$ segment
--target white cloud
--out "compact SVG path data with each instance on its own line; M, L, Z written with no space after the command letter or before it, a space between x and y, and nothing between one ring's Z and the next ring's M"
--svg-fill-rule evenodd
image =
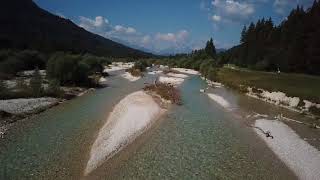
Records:
M116 26L111 25L109 21L105 18L101 16L98 16L93 19L81 16L79 20L79 25L89 31L100 35L118 42L122 43L126 42L133 45L149 49L154 51L159 52L164 49L171 48L178 50L182 48L183 44L185 49L185 45L189 38L189 32L186 30L181 30L177 32L173 33L172 32L166 33L162 33L160 32L153 35L146 35L137 31L134 27L128 27L121 25L114 25Z
M150 35L146 35L142 37L141 43L144 45L148 45L151 41L151 36Z
M276 13L283 15L285 14L286 10L288 7L288 5L290 5L288 1L289 0L275 0L273 4L274 9Z
M161 33L157 33L155 37L156 40L159 40L171 42L180 42L184 41L188 38L189 34L188 31L184 30L182 30L176 33L167 33L165 34Z
M126 31L126 32L130 34L135 33L136 33L136 30L134 28L130 27L128 27Z
M103 35L106 31L110 31L112 28L110 24L109 23L108 19L104 18L105 17L99 16L95 17L95 19L91 19L86 17L80 16L80 22L79 26L84 28L85 29L89 31L94 32L100 35Z
M176 41L176 37L175 34L171 33L164 34L160 33L157 33L155 37L157 41L158 40L169 41L173 42Z
M255 7L253 3L241 1L231 0L213 0L211 3L213 7L213 11L217 13L211 17L212 20L217 22L222 20L222 18L226 21L231 21L231 22L244 20L249 19L249 18L255 11Z
M132 34L136 33L136 30L134 28L130 27L125 27L120 25L116 25L114 28L115 31L118 32L128 34Z
M109 24L109 22L106 18L105 20L102 16L97 16L95 19L94 23L93 21L94 25L94 26L99 27L101 27L105 25L105 24Z
M182 30L180 31L176 34L177 38L177 40L180 40L185 41L189 36L189 32L186 30Z
M221 16L217 15L213 15L212 18L212 20L217 22L221 21Z

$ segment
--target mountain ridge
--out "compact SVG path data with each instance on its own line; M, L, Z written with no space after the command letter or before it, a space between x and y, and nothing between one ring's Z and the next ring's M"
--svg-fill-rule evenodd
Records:
M90 53L103 56L122 57L147 57L154 56L150 53L142 52L142 51L131 48L87 31L74 23L71 20L62 18L47 11L39 7L36 3L31 0L12 0L3 2L0 8L0 49L33 49L45 52L68 51L75 53Z

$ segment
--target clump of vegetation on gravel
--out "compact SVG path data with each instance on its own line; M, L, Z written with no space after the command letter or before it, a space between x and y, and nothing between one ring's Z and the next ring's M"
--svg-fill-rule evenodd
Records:
M145 72L147 67L150 65L145 61L137 61L132 68L128 69L127 72L129 72L132 76L137 77L141 77L143 76L143 72Z
M150 91L155 93L161 97L162 98L166 100L170 101L175 104L180 105L182 104L180 92L178 89L171 85L164 83L157 83L149 85L148 85L144 87L145 92L146 91Z
M132 76L137 77L142 77L143 75L143 71L142 73L140 69L136 69L133 67L127 70L127 72L129 72Z

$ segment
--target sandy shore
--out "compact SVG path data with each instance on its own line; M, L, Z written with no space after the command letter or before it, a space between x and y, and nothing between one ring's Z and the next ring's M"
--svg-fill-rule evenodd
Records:
M159 80L159 82L163 83L172 84L173 86L177 86L181 85L184 81L184 79L182 78L170 77L160 76L158 80Z
M311 111L310 113L310 108L315 108L319 110L320 110L320 104L315 103L298 97L291 97L286 95L286 93L280 92L270 92L266 90L259 88L254 90L254 88L249 87L248 86L246 95L272 104L297 112L301 113L305 113L309 115L309 117L316 117Z
M255 128L256 133L259 135L274 152L299 178L303 180L314 180L319 179L320 175L320 152L301 138L288 126L282 122L274 120L259 119L255 121L255 126L261 128L265 132L269 131L274 138L267 138L265 134L260 130Z
M131 62L127 63L118 62L114 62L110 65L105 67L104 72L110 73L111 72L122 70L128 69L132 67L135 64Z
M220 96L215 94L210 93L206 94L210 97L209 98L213 100L220 105L225 108L230 108L230 104L227 100Z
M138 77L132 76L129 72L126 72L120 76L132 82L139 80L141 77L140 76Z
M35 113L35 111L40 111L48 108L57 104L58 104L59 100L55 98L32 98L28 99L18 99L4 100L0 100L0 111L4 111L9 113L17 115L18 114L26 114Z
M219 88L223 87L223 84L218 82L212 81L208 79L204 78L206 77L201 77L201 79L205 80L208 85L209 86L217 88Z
M113 110L109 116L105 124L101 129L91 149L89 161L88 162L84 173L87 175L127 145L144 132L159 116L165 112L154 100L151 96L142 91L138 91L127 96L118 103Z
M167 76L181 78L188 78L189 76L184 74L170 73L168 73Z
M177 72L188 74L194 75L198 75L201 74L197 71L191 69L179 68L172 68L172 70L179 71Z
M153 75L159 74L164 72L160 70L157 71L154 71L148 72L148 74Z
M104 72L110 73L111 72L112 72L126 69L126 68L118 66L110 66L106 68L105 67Z

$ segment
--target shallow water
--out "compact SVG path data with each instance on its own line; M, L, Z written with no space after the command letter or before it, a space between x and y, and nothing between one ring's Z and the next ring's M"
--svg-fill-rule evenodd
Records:
M108 81L110 87L95 91L70 101L66 102L32 118L19 122L8 131L5 139L0 140L0 179L57 179L79 179L87 162L90 148L99 129L103 124L108 114L112 109L123 97L130 93L141 89L146 79L142 79L134 83L132 83L118 76L114 76Z
M199 94L199 89L205 87L204 83L199 77L195 77L183 84L181 88L183 97L183 106L174 107L161 121L161 124L151 132L146 134L147 137L140 141L139 147L133 147L133 152L126 152L123 158L121 154L113 158L113 163L102 167L92 174L88 179L297 179L288 169L267 147L256 135L253 131L227 111L212 101L204 94Z
M183 106L175 106L170 109L167 115L163 116L155 126L127 148L95 171L87 179L296 179L295 175L283 164L255 133L252 129L245 125L242 112L256 111L260 113L265 108L268 114L282 112L284 110L272 109L272 105L265 104L259 105L258 101L247 98L233 91L222 88L209 91L225 96L234 109L235 113L231 113L208 98L206 94L199 93L199 89L206 87L205 82L195 75L182 84L181 90L183 101ZM101 89L53 108L28 120L17 123L9 132L5 139L0 141L0 179L80 179L88 159L90 148L99 130L113 106L126 95L142 88L145 81L152 81L153 76L144 78L136 82L130 82L116 75L109 80L110 87Z

